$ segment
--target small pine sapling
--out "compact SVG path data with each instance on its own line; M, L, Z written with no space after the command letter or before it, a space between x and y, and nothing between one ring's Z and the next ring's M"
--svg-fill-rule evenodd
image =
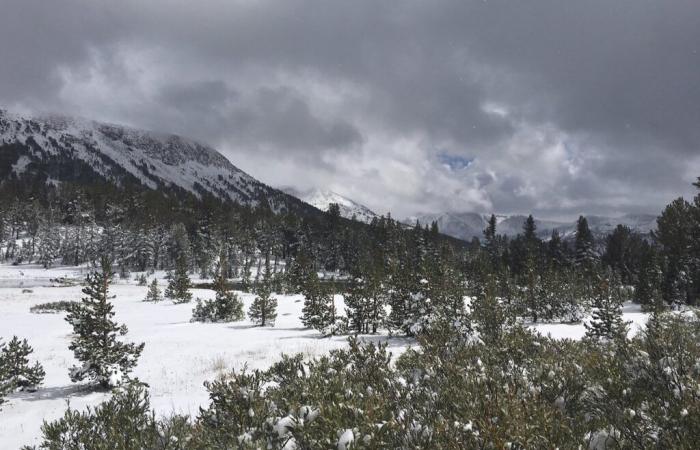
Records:
M10 392L18 390L34 392L43 381L45 376L45 372L41 364L37 362L33 365L30 365L28 356L34 351L25 338L21 340L15 335L7 345L0 345L0 391L6 390Z
M235 293L228 288L227 283L226 275L228 271L227 267L225 254L221 253L214 282L214 289L216 293L215 299L211 300L198 300L193 312L192 322L230 322L244 320L243 304Z
M586 337L593 340L610 341L620 338L626 338L628 325L622 318L622 312L621 308L623 301L623 297L619 279L613 272L609 271L605 276L598 276L598 281L594 292L592 317L590 321L584 324L586 331Z
M170 280L165 292L165 296L170 299L175 303L187 303L191 301L193 295L188 291L191 287L191 281L188 274L187 260L184 253L177 258L175 271Z
M157 279L155 277L150 285L146 296L144 300L146 302L160 302L163 298L161 292L159 288Z
M266 267L264 277L256 285L254 291L256 296L249 309L248 314L251 320L259 324L260 326L273 325L276 318L277 299L272 294L272 283L269 265L269 258L266 258Z

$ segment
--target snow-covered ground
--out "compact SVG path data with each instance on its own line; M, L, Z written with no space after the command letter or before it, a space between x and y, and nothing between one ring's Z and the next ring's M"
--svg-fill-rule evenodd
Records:
M134 375L149 385L153 408L164 415L179 412L196 415L200 406L209 403L203 383L232 368L266 368L284 353L300 353L315 356L346 345L346 337L321 338L317 332L303 328L300 319L303 298L298 295L278 295L278 316L274 327L255 327L250 321L222 324L189 323L194 303L175 305L168 301L153 304L143 302L148 287L138 286L132 281L116 280L112 288L117 321L128 325L128 340L146 343ZM68 375L68 368L75 364L69 345L71 328L64 319L65 314L36 314L28 312L31 306L41 303L63 300L80 300L82 286L57 287L49 280L61 277L83 279L86 270L77 268L57 268L46 271L39 266L0 266L0 336L7 340L14 335L27 339L34 350L32 360L40 360L46 371L45 383L37 392L12 394L0 412L0 449L11 449L36 442L43 419L54 419L62 415L68 402L74 409L99 404L108 394L91 392L71 382ZM213 298L213 290L192 289L194 298ZM399 351L411 343L407 339L393 338L389 343ZM254 295L239 293L244 301L246 312ZM336 297L337 306L342 310L342 298ZM166 284L164 280L159 280L162 289Z
M117 322L128 324L128 340L147 344L133 375L149 384L152 404L158 413L166 415L176 412L196 415L200 406L209 403L203 383L232 368L266 368L284 353L303 353L309 356L319 355L346 345L346 337L322 338L316 331L304 329L300 321L303 298L298 295L278 295L278 316L274 327L255 327L250 321L222 324L189 323L194 303L173 305L169 300L154 304L142 302L148 287L136 285L133 275L130 281L116 279L112 288ZM14 335L27 339L35 351L31 359L41 361L46 371L45 383L37 392L12 394L0 412L0 449L11 449L38 442L42 421L54 419L62 415L68 402L74 409L101 403L109 394L92 392L69 381L68 370L75 362L69 347L71 328L64 320L65 314L36 314L28 312L31 306L41 303L63 300L80 300L81 285L61 286L50 280L65 278L82 281L86 272L84 268L64 267L45 270L38 266L4 266L0 267L0 337L7 340ZM537 324L535 328L556 338L580 338L585 332L583 325ZM399 353L413 343L410 339L370 336L368 340L388 340L392 353ZM630 305L625 307L625 318L632 321L634 330L644 323L645 317L636 307ZM214 295L210 290L193 289L193 297L210 298ZM247 310L253 298L252 294L240 294ZM343 311L342 298L336 297L338 311ZM159 280L162 289L166 281Z

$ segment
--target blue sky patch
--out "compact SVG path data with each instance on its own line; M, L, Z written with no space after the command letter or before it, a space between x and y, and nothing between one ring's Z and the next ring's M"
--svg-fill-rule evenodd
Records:
M457 155L454 155L446 153L439 153L437 156L440 162L452 170L460 170L465 169L470 166L474 159L475 158L469 158Z

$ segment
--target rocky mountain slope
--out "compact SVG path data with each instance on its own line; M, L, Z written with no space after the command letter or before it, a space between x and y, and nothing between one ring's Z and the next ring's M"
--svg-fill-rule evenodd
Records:
M192 140L175 135L151 132L123 126L61 116L41 116L29 117L0 110L0 179L30 177L57 185L63 182L92 183L102 180L119 185L134 183L153 189L176 192L185 191L200 197L209 194L221 199L255 207L262 201L267 201L275 212L290 209L310 209L304 203L289 195L264 184L237 168L224 156L212 148Z

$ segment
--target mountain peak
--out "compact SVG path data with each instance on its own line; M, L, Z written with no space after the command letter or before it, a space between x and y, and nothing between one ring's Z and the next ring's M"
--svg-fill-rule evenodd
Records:
M379 216L364 205L360 204L349 198L327 189L313 188L306 191L301 191L288 187L282 189L286 192L297 197L306 203L322 211L327 211L330 204L338 204L341 216L350 219L354 218L359 221L368 223Z

